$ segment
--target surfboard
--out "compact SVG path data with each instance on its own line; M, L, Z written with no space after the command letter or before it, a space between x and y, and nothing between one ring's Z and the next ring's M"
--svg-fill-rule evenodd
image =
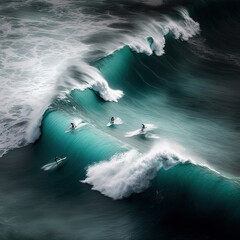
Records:
M131 137L139 135L144 135L149 137L150 138L158 138L157 136L153 135L153 137L151 137L151 134L149 134L149 131L151 131L157 128L157 127L152 124L145 124L145 128L142 130L143 129L138 129L134 131L128 132L126 132L125 137Z
M64 161L65 159L66 161L66 157L62 158L58 160L57 159L57 164L58 164Z
M88 123L83 122L77 125L74 125L76 126L72 129L71 125L65 132L66 133L71 132L84 126L88 124Z
M116 117L114 121L115 122L111 122L111 121L106 125L109 127L113 125L119 125L123 123L123 121L118 117Z
M141 134L145 134L147 132L144 132L140 129L137 130L129 132L128 131L125 135L125 137L131 137L136 136Z
M60 163L63 163L67 158L68 157L63 157L65 158L62 158L58 160L56 161L58 162L55 161L51 163L45 165L40 168L43 169L45 171L53 170L59 166L63 164Z
M76 127L74 128L72 128L65 131L65 133L71 132L72 131L76 129Z

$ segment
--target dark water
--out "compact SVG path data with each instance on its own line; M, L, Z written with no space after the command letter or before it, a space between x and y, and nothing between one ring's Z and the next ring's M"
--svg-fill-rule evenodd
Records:
M240 39L240 5L238 1L143 1L92 1L46 1L2 1L0 5L1 37L2 52L0 58L2 84L0 112L1 143L0 188L0 239L237 239L239 232L240 208L239 156L240 128L239 115L240 97L239 93ZM55 155L68 158L63 164L56 165L53 160ZM113 115L116 119L116 124L110 127L106 125ZM75 122L77 129L66 133L71 122ZM141 132L141 123L147 124L146 131Z

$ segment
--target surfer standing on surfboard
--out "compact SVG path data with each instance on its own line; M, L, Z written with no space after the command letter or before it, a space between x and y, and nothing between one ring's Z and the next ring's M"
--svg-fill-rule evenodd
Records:
M110 119L111 124L114 124L114 119L115 121L114 117L111 117L111 121Z
M143 123L142 126L141 131L143 132L146 127Z
M59 158L61 157L55 156L55 157L55 162L58 164L57 160L62 158Z
M77 127L76 126L74 123L71 123L72 130L73 130Z

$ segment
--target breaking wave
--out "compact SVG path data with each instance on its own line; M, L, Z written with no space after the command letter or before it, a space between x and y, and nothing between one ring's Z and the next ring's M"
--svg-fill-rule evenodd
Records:
M174 166L180 162L184 162L188 159L181 159L177 154L173 153L168 150L161 149L161 146L157 146L148 153L144 154L139 153L137 150L131 150L127 152L115 155L108 161L103 161L87 168L86 179L81 182L87 183L93 186L92 189L100 192L105 195L114 199L115 200L124 198L129 196L134 193L139 193L143 191L149 187L151 181L157 174L157 173L161 167L166 170Z

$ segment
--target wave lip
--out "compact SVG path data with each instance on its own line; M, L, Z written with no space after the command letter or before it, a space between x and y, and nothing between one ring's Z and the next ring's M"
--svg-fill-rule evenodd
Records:
M183 8L178 8L177 11L181 18L181 20L177 21L170 18L170 17L166 16L160 21L149 19L147 23L142 21L140 27L141 31L134 36L126 36L124 43L130 47L130 48L138 53L145 53L146 55L150 55L154 53L155 55L160 56L164 54L164 50L166 41L165 38L167 34L172 33L175 39L179 39L183 41L186 41L196 35L200 33L200 28L199 23L195 22L189 15L188 11ZM149 43L149 38L151 40Z
M89 30L89 24L92 23L92 18L82 13L80 15L78 9L67 8L67 2L59 4L54 2L54 9L60 7L64 7L64 14L68 14L71 9L71 18L66 18L65 21L59 21L58 16L55 12L51 12L51 18L47 20L47 26L45 15L38 19L25 18L19 15L16 19L9 16L1 16L3 34L0 38L0 42L7 47L2 49L3 53L7 57L2 57L1 75L3 88L1 92L3 99L0 108L2 116L0 123L0 128L2 128L2 140L0 140L0 157L8 152L8 150L28 145L36 140L40 135L40 127L43 114L57 94L61 94L76 88L82 90L89 88L96 92L100 97L106 101L118 102L124 95L123 91L111 88L106 80L101 74L99 70L87 64L83 59L87 58L90 52L102 51L101 57L108 55L123 46L128 46L137 52L143 52L150 56L153 52L157 55L164 54L165 39L164 36L170 31L174 32L184 40L194 35L195 22L191 19L186 11L182 11L182 19L178 22L170 21L166 16L159 21L147 16L141 21L137 18L138 31L126 32L121 32L109 42L102 42L93 44L89 43L84 43L84 39L92 39L95 33L99 33L104 30L115 36L116 32L109 27L110 24L124 21L113 15L111 19L94 22L94 27ZM78 65L82 79L73 79L74 77L66 76L66 69L70 61L72 65ZM14 3L14 8L21 10L22 6ZM148 40L150 36L153 40L150 45ZM5 6L13 7L11 2ZM60 80L66 77L65 82ZM18 38L14 39L10 36L15 36ZM87 20L85 25L82 20ZM24 3L27 5L32 1ZM83 23L79 25L79 21ZM157 1L150 1L154 3Z
M149 186L152 179L156 176L159 169L163 168L166 170L174 166L179 162L185 160L181 160L177 155L165 150L159 150L159 147L152 149L149 153L145 154L141 154L136 150L131 150L127 152L115 155L108 161L103 161L92 166L87 169L86 179L80 182L89 184L93 186L92 189L98 191L107 196L115 200L125 198L129 196L134 193L139 193L145 190Z
M61 89L66 89L66 91L70 91L74 89L78 89L82 91L83 91L88 88L91 89L97 93L103 100L107 101L116 102L123 97L124 93L120 90L116 90L111 88L105 78L103 77L98 69L88 64L83 61L82 60L80 64L69 67L60 84L61 85Z
M118 102L119 99L123 97L124 94L123 91L119 90L115 90L109 87L108 83L102 76L98 69L95 68L89 65L85 65L85 73L83 77L83 80L90 84L90 88L99 93L100 97L106 101Z
M195 22L189 15L188 11L186 9L182 8L178 8L177 10L184 20L185 21L176 22L167 17L166 18L166 19L168 23L164 27L164 31L166 35L170 30L173 33L175 38L178 39L185 41L189 40L190 38L200 33L200 27L199 23Z

